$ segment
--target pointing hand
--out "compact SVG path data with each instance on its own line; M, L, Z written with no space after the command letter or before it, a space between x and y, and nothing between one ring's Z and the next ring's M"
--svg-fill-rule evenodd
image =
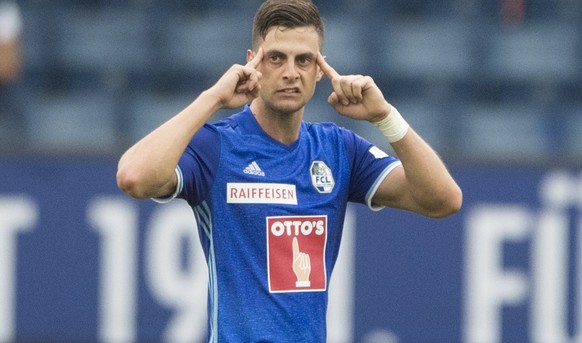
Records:
M293 270L297 278L296 287L309 287L310 285L309 277L311 272L310 258L308 254L300 252L297 237L294 237L292 242L293 256Z
M358 120L366 120L372 122L376 122L385 118L389 113L391 108L389 103L385 99L381 91L377 86L372 78L368 76L358 75L341 75L332 67L327 63L324 57L320 53L317 58L317 63L323 72L331 82L333 87L333 91L328 98L328 102L339 114Z
M235 64L219 79L215 85L211 87L208 91L218 97L221 108L232 108L239 107L258 97L260 89L260 81L262 74L257 69L260 65L264 55L262 47L254 57L245 65Z

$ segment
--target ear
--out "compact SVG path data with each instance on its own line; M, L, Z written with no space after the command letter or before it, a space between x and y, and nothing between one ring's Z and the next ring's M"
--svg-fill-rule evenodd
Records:
M323 72L319 66L317 66L317 72L316 81L319 82L321 80L324 73Z
M255 56L255 53L250 49L248 49L246 53L246 61L247 63L251 61Z

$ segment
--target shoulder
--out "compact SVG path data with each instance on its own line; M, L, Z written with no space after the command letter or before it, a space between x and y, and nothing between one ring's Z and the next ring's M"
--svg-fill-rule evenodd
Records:
M238 121L235 117L235 115L231 115L231 116L221 119L215 122L209 123L204 124L200 130L196 134L194 137L197 139L202 138L202 139L207 138L210 136L215 138L219 136L222 132L235 130L239 125Z
M339 140L343 141L347 145L352 145L362 143L367 141L349 129L340 126L335 123L331 122L327 122L315 123L305 122L305 125L308 132L313 135L317 135L321 137L326 137L327 139L335 137Z
M308 130L315 130L317 129L330 130L343 129L335 123L333 122L313 122L303 121L303 123Z
M303 122L304 128L305 126L306 131L313 135L341 136L348 130L332 122L320 122L316 123L308 122Z
M235 132L239 133L250 132L256 131L256 125L255 120L250 109L247 104L241 112L234 113L215 122L208 125L215 129L218 133L229 132Z
M219 133L219 128L217 127L213 124L204 124L194 136L192 139L192 142L203 141L214 140L219 139L220 134Z

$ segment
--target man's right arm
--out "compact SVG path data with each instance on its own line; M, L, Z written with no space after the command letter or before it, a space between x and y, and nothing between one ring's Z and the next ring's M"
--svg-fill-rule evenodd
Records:
M194 135L219 108L218 101L210 94L203 92L197 99L186 108L146 136L125 152L118 163L117 182L120 189L133 197L141 199L161 197L173 193L177 184L175 169L179 160L191 139Z
M240 65L234 65L223 75L215 85L200 94L198 98L183 110L146 136L125 152L118 163L117 182L119 188L133 197L139 199L164 197L174 192L177 184L175 169L190 140L215 112L222 108L230 108L239 107L258 96L261 73L256 70L262 59L262 49L255 57L244 66Z

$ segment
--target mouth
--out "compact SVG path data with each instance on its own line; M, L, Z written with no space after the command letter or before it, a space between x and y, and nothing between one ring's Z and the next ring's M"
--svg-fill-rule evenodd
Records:
M300 92L299 88L295 87L290 87L292 88L286 88L280 89L276 92L278 93L289 94L299 94Z

